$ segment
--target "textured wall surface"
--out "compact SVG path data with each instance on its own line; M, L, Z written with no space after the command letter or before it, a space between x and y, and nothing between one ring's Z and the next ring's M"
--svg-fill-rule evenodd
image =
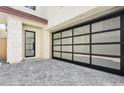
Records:
M12 63L17 63L21 61L22 61L22 20L19 19L12 16L9 16L7 22L8 27L7 30L7 62Z

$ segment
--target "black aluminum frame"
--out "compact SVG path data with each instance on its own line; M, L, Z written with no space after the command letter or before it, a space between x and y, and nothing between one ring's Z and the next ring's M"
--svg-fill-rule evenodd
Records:
M35 54L36 51L36 46L35 48L36 44L36 40L35 42L36 38L36 35L34 31L25 30L25 57L35 57L36 52ZM34 51L34 55L30 56L26 56L26 32L29 32L34 33L34 39L33 37L34 41L34 47L33 45Z
M124 11L117 11L119 12L112 13L107 15L93 20L83 23L79 24L75 26L70 27L65 29L59 30L61 31L53 32L52 35L52 58L55 59L62 60L62 61L71 63L84 66L100 70L107 72L108 72L120 75L124 75ZM112 57L120 58L121 62L120 60L120 70L115 69L101 66L96 65L92 64L91 63L92 63L92 59L91 55L97 56ZM120 16L120 28L113 29L107 30L96 32L92 32L92 24L97 22L109 19L116 17L117 17ZM95 54L91 53L92 51L92 45L104 45L102 44L106 45L111 44L120 44L120 56L111 55ZM120 30L120 42L110 42L98 43L94 43L90 42L92 41L92 34L97 34L107 32L105 33L115 31L119 30ZM72 44L64 44L65 46L68 45L72 45L72 52L70 52L62 51L62 43L59 45L54 45L53 42L54 40L58 40L60 39L62 41L62 39L63 39L62 35L61 36L61 38L60 38L53 39L53 35L57 33L61 33L62 34L63 30L64 31L68 31L69 30L72 29L72 36L66 37L63 38L71 38L72 38ZM79 54L90 55L90 60L90 64L80 62L76 61L73 60L74 54ZM73 29L79 27L84 26L86 25L90 25L90 32L85 34L77 35L74 36L74 34ZM74 50L74 45L90 45L90 52L88 53L75 53ZM85 35L89 35L90 37L89 43L78 44L74 44L74 42L73 38L78 36L83 36ZM72 55L72 60L64 59L63 60L61 55L61 58L58 58L53 56L53 52L57 52L61 53L62 56L62 53L71 53ZM61 51L55 51L53 50L53 46L59 46L61 47Z

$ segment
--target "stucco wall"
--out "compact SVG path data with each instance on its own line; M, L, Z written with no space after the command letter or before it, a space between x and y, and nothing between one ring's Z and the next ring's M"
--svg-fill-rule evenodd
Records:
M92 9L96 8L96 6L36 6L36 10L35 11L27 8L23 6L10 6L10 7L15 9L20 10L27 13L41 17L42 17L48 20L48 28L53 27L68 20L72 18L88 11Z
M9 6L12 8L25 12L39 17L42 17L41 13L41 9L40 6L36 6L36 10L34 10L27 8L23 6Z
M7 62L10 63L17 63L22 61L22 20L19 19L13 16L8 16L7 21L8 28L7 29Z
M7 19L7 23L8 27L7 28L7 62L10 63L18 63L22 61L23 59L27 59L25 57L25 30L33 31L36 32L36 56L34 57L30 57L30 59L33 58L39 58L46 59L50 58L50 32L49 32L45 30L44 31L44 27L38 25L36 26L30 26L24 23L24 19L21 19L21 18L9 15ZM40 23L37 23L34 25L38 24Z
M45 11L44 14L46 13L46 19L47 18L49 22L48 23L48 28L55 26L59 24L72 18L86 12L94 8L96 8L96 6L49 6L44 8L43 6L42 9L43 12L43 8L45 9L46 8L46 12Z
M113 6L104 7L90 6L37 6L37 10L35 11L32 10L24 7L22 6L11 6L14 8L31 14L48 19L48 26L46 28L42 27L42 29L39 29L35 27L34 22L29 22L34 24L31 25L34 27L29 26L25 27L25 29L30 30L36 31L37 39L36 38L36 43L38 44L36 48L36 58L50 58L51 56L51 33L48 31L57 31L64 28L68 27L75 24L79 23L96 18L97 17L105 14L101 14L103 13L110 12L111 9L112 11L118 9L117 7L113 8ZM24 55L24 43L23 44L23 58L25 58ZM23 37L24 35L24 29L23 31ZM26 19L23 19L23 23L24 21ZM19 23L15 24L18 25L18 24ZM23 38L24 40L24 36ZM23 43L24 41L23 39Z
M46 35L45 37L47 41L45 45L46 45L44 49L46 50L45 53L45 57L47 58L51 58L52 54L51 56L52 52L51 54L52 48L52 41L51 34L48 30L47 32L47 29L53 28L57 25L65 22L66 21L71 19L74 18L74 17L84 13L92 9L96 8L96 6L63 6L65 7L61 6L49 6L45 7L45 6L43 7L42 5L41 10L44 12L41 12L41 15L47 15L43 17L47 19L48 19L48 25L46 29Z
M25 30L34 31L36 34L36 42L35 40L36 44L36 56L34 57L28 57L31 58L41 58L45 59L49 58L49 39L50 35L49 37L49 32L46 31L41 28L29 26L25 26L24 24L23 29L23 59L27 59L25 57Z
M35 57L31 57L34 58L38 58L42 57L43 54L42 49L42 45L41 47L42 40L41 42L42 38L41 40L42 37L40 36L42 32L41 33L41 28L32 27L30 26L25 26L24 24L23 29L23 58L25 58L25 30L36 32L35 33L36 38L35 36L36 40L35 38L35 44L36 48L35 46L36 52L34 53L36 53ZM27 58L29 58L28 56Z

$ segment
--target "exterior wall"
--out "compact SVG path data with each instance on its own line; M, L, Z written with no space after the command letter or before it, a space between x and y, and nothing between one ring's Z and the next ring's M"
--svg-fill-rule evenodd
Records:
M25 35L25 30L33 31L37 34L36 35L35 39L36 38L35 44L36 42L36 48L35 46L36 49L36 53L35 51L36 55L35 57L27 57L26 59L35 58L41 58L45 59L49 58L49 32L46 31L41 28L29 26L25 26L24 24L23 29L23 59L25 59Z
M12 16L8 16L7 21L8 28L7 29L7 62L10 63L17 63L22 61L22 20L21 20L17 18Z
M48 19L49 23L48 21L48 28L54 27L55 26L68 20L72 18L81 14L83 14L90 10L94 9L95 8L97 7L95 6L36 6L36 10L32 10L27 8L23 6L10 6L10 7L15 9L20 10L27 13L40 17L42 17L46 19Z
M51 45L52 38L51 37L51 33L49 31L45 31L44 29L44 58L47 59L51 58L51 49L52 51L51 47L52 43Z
M42 18L48 19L49 22L48 27L52 27L59 24L72 18L88 11L92 9L96 8L96 6L36 6L36 10L32 10L23 6L8 6L10 7L24 12L40 17L44 17Z
M25 12L39 17L42 17L41 13L41 9L40 6L36 6L36 10L34 10L27 8L23 6L9 6L12 8Z
M87 11L92 9L96 7L92 6L84 6L86 7L82 6L72 7L66 6L62 7L56 6L46 6L48 7L42 6L38 6L36 7L36 11L29 9L23 6L10 6L15 9L20 10L27 13L48 19L49 22L47 27L49 27L47 28L53 27L76 16L81 14L82 13L88 12ZM25 28L23 29L32 30L36 31L36 56L33 58L51 58L51 33L45 29L43 29L43 30L32 27L23 27ZM23 54L23 58L25 58L25 53L24 49L25 51L24 42L25 42L24 39L25 39L24 34L24 30L23 31L23 52L22 50ZM37 44L38 42L38 46Z
M57 21L55 26L53 22L53 25L51 26L50 27L48 23L48 29L46 30L54 32L55 31L56 31L66 28L67 28L71 26L72 26L82 23L89 21L93 19L100 18L98 17L105 16L107 14L112 14L110 13L116 12L120 10L123 10L124 8L123 6L97 6L99 7L95 7L88 10L84 12L80 11L80 13L78 14L74 11L73 10L74 15L75 13L78 15L68 18L70 19L60 22L59 19L57 24ZM62 16L64 16L68 14L68 12L67 14L64 10ZM56 16L55 20L54 17L53 18L55 21L57 18ZM64 20L63 18L65 17L60 17ZM70 11L72 11L71 8ZM59 16L61 15L59 14L58 14ZM71 14L70 16L72 16ZM50 21L49 22L50 24Z
M85 7L84 6L82 7L48 7L47 10L47 15L49 15L47 19L49 20L48 25L48 26L47 30L52 32L61 30L62 29L73 26L77 24L79 24L93 19L97 18L101 16L106 16L104 15L109 14L115 12L119 10L122 10L124 7L110 6L92 7L94 6L88 7L89 6ZM50 51L52 47L50 45ZM51 53L50 54L51 56Z
M50 35L48 31L44 30L45 26L42 26L42 24L38 23L35 22L35 26L29 23L33 21L28 20L13 16L9 15L8 14L7 21L7 27L8 25L7 32L7 62L11 64L12 63L18 63L20 62L24 59L40 58L44 59L48 59L50 55L49 50L50 52L49 44L50 46L49 39ZM29 57L25 58L25 30L33 31L36 32L36 56L34 57Z
M34 38L36 38L35 45L36 43L35 47L36 45L35 49L36 49L35 53L36 53L35 57L32 57L32 58L37 58L43 57L42 56L43 54L41 49L42 49L41 43L42 43L41 39L41 35L40 37L41 33L42 33L40 28L37 28L29 26L23 26L23 58L25 58L25 30L27 30L35 32L36 37ZM30 56L26 58L31 58Z
M49 6L40 6L40 8L41 14L40 14L43 18L47 19L47 15L48 17L47 12L47 7ZM49 20L48 19L48 21L49 21Z
M103 8L103 11L108 9L112 7L106 7L97 9L97 11L92 11L97 7L95 6L69 6L71 7L67 6L62 7L56 6L55 7L51 6L47 7L43 6L39 7L38 5L37 10L38 11L34 11L30 9L26 8L22 6L11 6L14 8L31 14L41 17L43 14L43 18L44 17L49 20L47 28L39 28L28 26L24 26L24 28L22 32L21 33L22 27L20 26L21 29L19 29L18 25L16 29L16 26L15 28L12 32L15 30L19 31L19 33L16 32L16 34L23 33L23 37L21 38L23 38L22 53L23 51L22 55L22 59L25 58L25 51L24 51L25 49L24 44L25 40L23 39L25 39L24 34L25 34L24 30L26 29L28 30L35 31L36 33L36 56L33 58L51 58L51 43L52 39L51 38L51 34L48 30L55 27L56 26L60 24L65 24L66 21L69 21L71 23L72 20L83 20L87 19L92 16L93 18L94 16L99 14L99 11L102 11ZM8 29L11 31L9 28L10 28L17 25L18 23L19 25L19 22L17 22L17 24L16 25L10 24L9 23ZM15 20L17 18L13 18L13 22L16 21L19 21L19 19ZM78 17L78 19L75 19L75 17ZM11 50L11 51L15 51L13 50L15 49ZM12 55L7 54L10 56ZM11 20L12 22L12 17ZM14 46L13 44L12 46ZM24 20L23 21L24 23Z
M46 18L47 18L49 22L48 23L48 28L52 27L64 22L65 21L66 21L74 17L86 12L92 9L96 8L96 6L49 6L51 7L46 7ZM45 12L44 13L45 15Z
M97 7L95 6L63 6L65 7L61 6L62 7L56 6L46 6L48 7L42 6L41 9L42 13L41 11L41 15L43 15L45 19L46 18L48 21L48 25L46 29L46 38L47 42L45 42L46 44L44 45L46 45L44 49L46 50L45 55L45 57L50 58L51 58L52 45L51 47L52 39L51 34L48 30L47 32L47 28L49 31L50 29L55 27L55 26L65 22L66 21L67 21L75 17L75 16L79 16L78 15L86 13L86 12L95 8ZM48 42L50 43L47 43Z
M51 40L50 36L51 36L50 32L43 29L41 34L40 37L42 37L41 40L42 43L41 44L42 48L39 50L42 50L42 54L43 52L42 57L45 59L49 59L51 54L50 51L50 44L51 46L50 42L51 44L50 40Z

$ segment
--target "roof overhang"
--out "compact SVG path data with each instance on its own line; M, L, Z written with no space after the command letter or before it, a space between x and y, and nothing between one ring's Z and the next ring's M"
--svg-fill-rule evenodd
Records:
M122 6L99 6L97 7L92 9L88 11L77 16L65 21L65 22L59 24L53 27L47 28L48 31L53 32L59 31L65 29L70 28L76 25L86 22L90 21L94 19L99 18L101 17L115 12L124 10L124 7Z
M0 6L0 12L6 13L9 14L20 17L34 21L47 25L48 23L49 22L45 19L31 14L18 10L5 6Z

